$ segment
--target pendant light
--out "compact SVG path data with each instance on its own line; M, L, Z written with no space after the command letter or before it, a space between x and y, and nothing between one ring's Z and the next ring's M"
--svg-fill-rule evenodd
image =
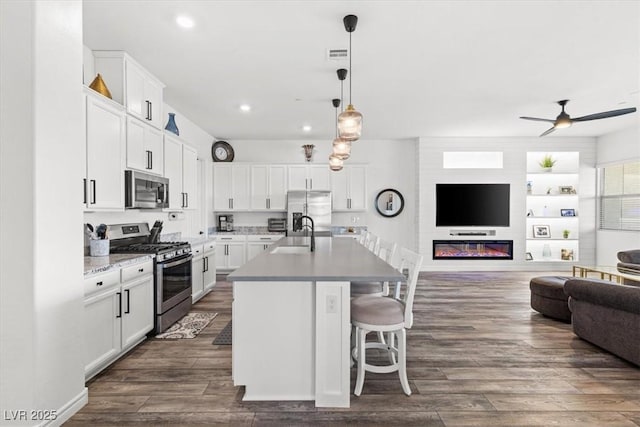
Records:
M341 104L343 95L343 82L346 77L347 73L347 69L338 69L337 72L338 77L341 82L341 99L333 99L332 101L333 105L336 110L336 137L333 142L333 153L342 160L346 160L350 157L351 147L351 142L344 139L338 136L337 118L338 114L337 109Z
M362 129L362 114L355 109L352 103L351 94L352 96L352 69L351 71L352 54L351 37L356 28L358 20L357 16L353 15L348 15L343 18L345 29L349 34L349 82L349 104L345 110L338 116L338 122L339 136L346 141L355 141L360 138Z
M329 157L329 166L332 171L339 171L343 169L343 161L334 154L332 153Z

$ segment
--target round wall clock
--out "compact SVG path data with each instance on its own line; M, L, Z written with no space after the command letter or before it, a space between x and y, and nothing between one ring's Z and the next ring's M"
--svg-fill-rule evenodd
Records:
M233 161L234 157L234 151L230 144L225 141L216 141L212 146L212 157L214 162L229 162Z

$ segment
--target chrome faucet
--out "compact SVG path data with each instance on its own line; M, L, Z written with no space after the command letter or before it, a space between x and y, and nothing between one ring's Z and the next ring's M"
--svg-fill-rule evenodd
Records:
M293 226L293 231L299 231L303 229L302 220L304 219L308 219L311 223L311 237L310 250L311 252L315 251L315 240L314 227L314 223L312 218L306 215L302 215L300 216L296 216Z

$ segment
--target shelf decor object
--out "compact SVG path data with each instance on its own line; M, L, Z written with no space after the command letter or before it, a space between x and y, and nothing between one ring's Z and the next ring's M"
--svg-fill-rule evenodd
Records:
M570 230L565 229L564 231L563 229L563 237L564 239L568 239L570 234Z
M89 86L91 89L97 92L110 99L112 99L112 96L103 79L100 73L97 74L97 75Z
M549 244L545 244L543 247L542 254L543 259L550 259L552 255L551 249Z
M348 53L349 57L349 104L345 110L339 115L338 120L339 136L344 140L352 142L357 140L361 137L362 127L362 121L363 117L361 113L356 110L352 103L352 45L351 41L352 35L356 28L358 20L358 17L354 15L348 15L343 18L344 28L349 34L349 49Z
M557 160L554 160L552 156L548 154L543 157L543 158L539 163L540 166L544 172L551 172L554 165L556 164Z
M575 213L575 209L560 209L560 215L563 217L572 217L576 216Z
M165 130L167 130L179 136L179 130L176 124L175 119L175 113L168 113L169 116L168 121L165 127Z
M534 225L533 228L533 236L536 238L550 238L551 236L550 230L550 226L548 225Z
M574 257L574 253L573 250L569 249L561 249L561 260L570 261L572 261Z

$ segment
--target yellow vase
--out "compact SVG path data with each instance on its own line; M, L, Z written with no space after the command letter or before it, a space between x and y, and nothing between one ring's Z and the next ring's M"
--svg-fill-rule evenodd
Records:
M92 82L89 86L92 89L106 97L112 99L112 96L100 74L99 72Z

